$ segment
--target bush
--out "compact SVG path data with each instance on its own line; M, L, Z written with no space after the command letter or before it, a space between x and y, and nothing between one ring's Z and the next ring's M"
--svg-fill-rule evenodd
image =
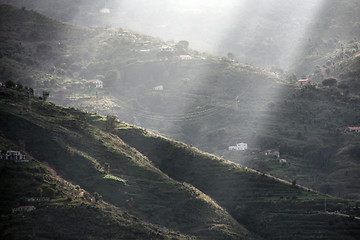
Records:
M357 159L360 159L360 146L359 144L356 144L349 146L347 152L349 155Z
M9 80L5 83L5 87L8 88L15 88L16 86L15 82L14 82L10 80Z

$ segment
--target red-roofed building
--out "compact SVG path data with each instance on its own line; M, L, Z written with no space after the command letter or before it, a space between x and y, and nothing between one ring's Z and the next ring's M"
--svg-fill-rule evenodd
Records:
M299 86L308 86L313 84L311 80L307 79L300 79L299 81L298 79Z
M345 130L345 132L353 132L360 133L360 127L347 127Z
M99 80L95 79L97 80L87 80L88 83L90 83L94 84L96 88L103 88L103 81Z

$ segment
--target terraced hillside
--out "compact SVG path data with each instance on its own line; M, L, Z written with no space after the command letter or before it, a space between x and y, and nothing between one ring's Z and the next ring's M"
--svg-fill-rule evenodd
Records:
M339 223L339 218L328 215L324 210L335 211L352 210L346 201L321 194L297 185L296 182L289 183L250 169L241 167L218 158L201 152L189 146L179 143L175 144L170 140L143 130L144 129L118 129L117 134L125 141L148 157L161 170L175 179L188 182L210 196L221 205L225 207L234 218L252 231L267 239L336 239L343 238L347 227L353 224L354 229L347 232L353 237L358 237L359 233L355 229L358 222L345 222ZM336 209L340 206L343 210Z
M51 167L59 176L89 192L97 199L103 199L107 205L110 204L119 211L124 211L152 223L165 227L165 234L173 230L202 239L251 239L253 235L231 217L229 213L210 198L191 185L173 180L154 166L152 162L122 141L119 137L105 131L105 121L103 117L61 107L30 97L24 92L1 88L1 132L4 139L16 145L6 147L15 147L21 145L28 155ZM20 193L6 197L14 201L19 201ZM8 195L13 187L10 183L3 192ZM6 163L2 168L6 171L11 171L8 167L16 167ZM9 232L13 234L12 230L6 228L8 220L4 219L2 223ZM129 233L138 231L125 229L121 234L125 235ZM4 175L4 181L11 183L9 176ZM67 224L59 227L64 232L67 228ZM37 185L46 184L42 178ZM29 221L35 221L31 224L36 224L36 218L30 218ZM9 214L10 208L4 208L5 213ZM119 127L127 127L124 125L119 123ZM80 201L79 205L87 204ZM50 213L50 217L57 217ZM78 217L75 212L73 218ZM64 203L66 207L69 203ZM15 224L15 228L20 226Z
M187 238L181 233L203 239L257 239L256 235L266 239L310 239L319 238L336 239L343 238L356 239L359 235L359 221L353 217L343 217L326 213L324 207L325 199L329 211L333 212L338 210L351 215L356 215L355 203L323 195L254 171L204 153L190 146L151 134L141 129L117 121L110 123L110 119L69 108L64 108L32 97L22 90L1 88L0 126L3 148L22 149L31 159L30 165L15 165L20 163L2 163L2 181L7 182L2 189L7 199L1 211L9 217L1 220L2 226L10 236L17 237L13 229L18 229L23 221L13 221L9 209L24 197L32 196L42 192L44 196L50 195L54 200L39 206L39 213L43 206L48 220L66 213L71 205L76 210L66 216L71 219L62 221L73 221L84 211L95 208L93 214L110 215L110 220L105 220L111 227L115 227L123 221L111 222L119 215L113 215L111 208L121 216L136 216L136 223L148 225L150 229L144 233L132 228L117 232L121 236L128 234L149 234L160 234L154 238L173 236L177 238ZM33 227L25 230L26 234L42 234L47 237L51 233L45 229L38 229L35 221L42 216L35 211L33 215L27 215L26 220ZM23 176L34 177L35 185L26 192L22 192L26 185L14 186L13 178L20 177L18 183L23 183ZM78 198L79 189L84 189L99 205ZM59 223L56 234L61 234L70 226ZM60 183L50 179L61 178L67 180ZM72 229L73 233L80 234L82 229ZM65 181L72 182L66 185L67 190L63 190ZM18 168L22 174L12 174ZM55 211L50 211L53 206L58 206ZM156 229L162 229L162 235ZM52 168L52 175L47 169ZM11 189L19 189L19 193Z

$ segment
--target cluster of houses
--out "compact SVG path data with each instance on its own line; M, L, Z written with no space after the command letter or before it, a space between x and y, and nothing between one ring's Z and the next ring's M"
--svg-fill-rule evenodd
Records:
M153 90L158 91L163 91L164 89L163 85L157 85L159 86L155 86L153 89Z
M21 214L34 211L36 210L36 207L32 205L27 205L29 206L20 206L16 208L12 208L12 213L15 214ZM50 198L48 197L29 197L24 199L27 201L30 202L45 202L50 201Z
M265 156L280 158L280 152L276 150L273 150L269 149L264 152Z
M15 162L28 162L30 161L26 159L26 156L19 151L16 151L10 150L8 151L0 151L0 160L11 160Z
M269 149L265 151L264 154L265 156L270 157L274 157L279 159L279 163L282 164L286 164L287 162L287 160L285 159L280 159L280 152L276 150Z
M276 150L270 149L266 150L265 149L264 155L268 157L274 157L279 159L279 163L282 164L286 164L287 162L287 160L285 159L280 159L280 152ZM241 142L242 143L237 143L236 146L230 146L229 145L228 150L233 151L244 151L248 149L248 147L247 143Z
M237 143L236 146L229 146L228 149L230 150L239 151L243 151L247 150L247 147L248 149L247 143L240 142L242 143Z

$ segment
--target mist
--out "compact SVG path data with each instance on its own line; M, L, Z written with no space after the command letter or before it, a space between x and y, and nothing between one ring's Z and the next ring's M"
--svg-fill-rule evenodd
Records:
M293 56L297 53L299 45L308 37L306 33L313 19L323 4L323 0L307 1L285 0L232 0L224 1L218 0L196 1L155 0L151 1L141 0L128 0L116 1L112 0L91 2L86 0L78 1L76 5L67 2L45 1L4 0L4 2L25 6L55 18L77 24L91 26L109 26L126 29L172 41L186 40L190 42L190 48L222 56L226 56L229 52L233 54L242 62L264 67L273 66L287 69L291 64ZM56 9L69 5L60 15Z
M130 29L141 32L167 40L179 41L184 39L190 41L190 47L197 50L209 52L218 55L224 56L229 52L233 53L240 61L262 66L273 65L288 68L289 59L295 52L297 47L306 36L305 32L323 2L322 0L312 1L280 1L274 0L266 1L262 0L252 1L245 0L237 1L232 0L228 1L213 0L209 1L158 1L122 1L116 4L114 3L110 9L114 18L111 24L120 27L126 26ZM264 51L266 56L264 59Z

